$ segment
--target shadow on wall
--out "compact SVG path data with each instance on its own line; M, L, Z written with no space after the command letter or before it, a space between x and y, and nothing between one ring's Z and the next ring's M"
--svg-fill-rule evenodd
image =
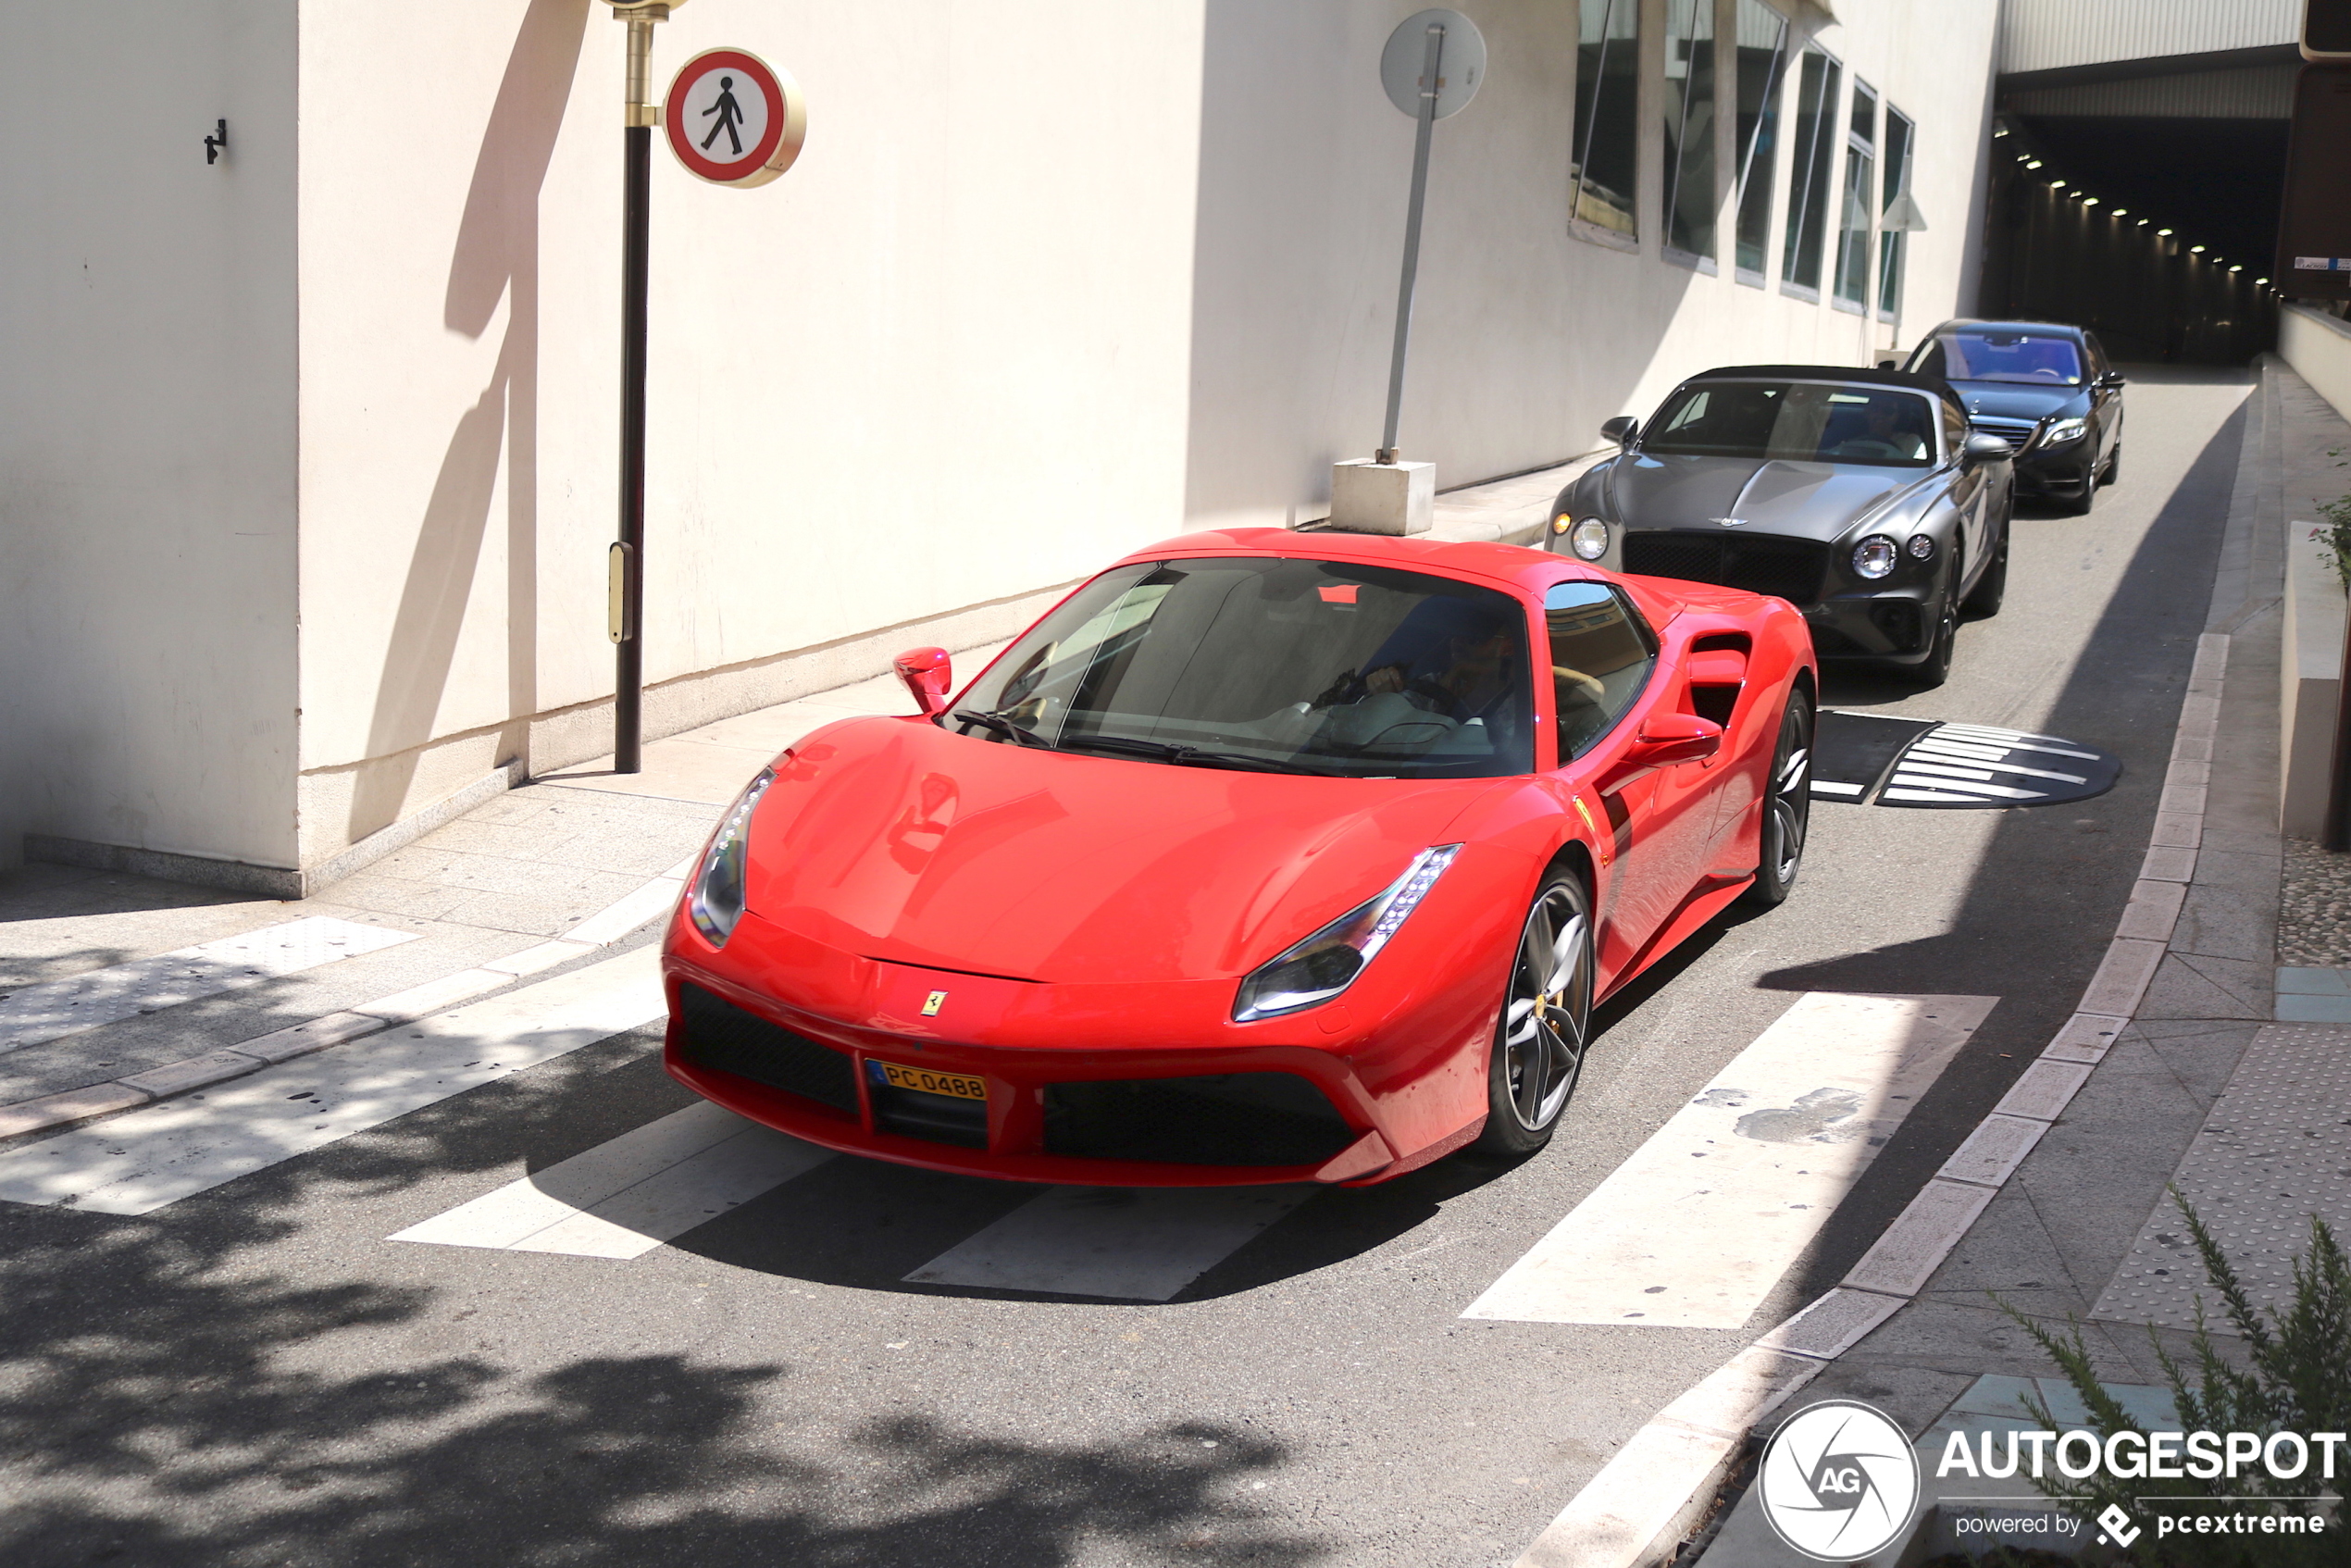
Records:
M1379 89L1375 66L1391 20L1309 0L1209 0L1205 16L1193 275L1187 515L1198 526L1297 523L1309 500L1327 496L1331 462L1372 455L1381 432L1411 166L1412 127ZM1698 273L1659 260L1653 236L1642 255L1627 255L1570 236L1567 198L1575 13L1565 10L1563 54L1538 35L1561 23L1537 6L1482 10L1492 73L1475 103L1435 134L1401 432L1407 456L1436 457L1442 489L1561 461L1595 448L1603 418L1649 410L1632 402Z
M367 745L351 800L346 837L354 842L400 818L417 766L417 749L431 740L485 541L503 450L505 459L507 714L515 724L499 747L502 763L520 749L522 723L537 709L537 460L540 226L539 197L567 104L589 16L588 0L533 0L517 33L480 146L452 260L444 305L444 326L475 340L487 330L501 298L511 295L504 338L490 382L455 426L421 521L386 653Z

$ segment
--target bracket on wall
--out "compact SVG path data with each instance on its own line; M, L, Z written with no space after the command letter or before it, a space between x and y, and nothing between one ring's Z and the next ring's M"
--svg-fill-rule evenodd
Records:
M218 120L216 132L204 138L207 166L215 164L228 146L228 130L226 118L222 118Z

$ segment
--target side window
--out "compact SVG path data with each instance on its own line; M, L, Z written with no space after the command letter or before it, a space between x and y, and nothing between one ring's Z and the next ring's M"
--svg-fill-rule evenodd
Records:
M2102 377L2110 371L2110 365L2101 344L2094 334L2085 332L2084 339L2087 347L2092 377Z
M1955 403L1947 400L1939 402L1945 431L1947 455L1954 460L1962 454L1965 442L1970 432L1970 423L1961 408Z
M1640 693L1657 660L1657 640L1622 593L1599 582L1572 581L1554 585L1546 595L1545 609L1557 714L1559 754L1562 764L1586 753L1615 726Z

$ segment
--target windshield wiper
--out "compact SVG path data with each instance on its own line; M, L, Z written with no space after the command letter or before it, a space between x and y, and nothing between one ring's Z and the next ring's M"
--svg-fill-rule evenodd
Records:
M951 716L958 722L978 726L1020 745L1052 749L1050 742L1000 713L973 710L955 710Z
M1172 765L1225 767L1248 770L1328 777L1327 771L1272 759L1134 738L1093 734L1064 735L1058 743L1062 749L1087 748L1116 752L1164 761Z

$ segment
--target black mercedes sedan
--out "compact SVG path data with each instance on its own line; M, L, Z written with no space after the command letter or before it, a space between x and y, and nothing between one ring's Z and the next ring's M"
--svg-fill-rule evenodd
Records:
M2098 487L2113 483L2120 469L2123 378L2114 370L2095 334L2078 327L2043 322L1960 319L1946 322L1922 340L1905 367L1914 373L1944 379L1959 393L1976 428L2002 437L2011 445L2019 493L2049 498L2078 516L2091 511Z
M1723 585L1785 598L1804 613L1822 659L1889 662L1930 687L1948 676L1961 610L1983 616L1997 612L2005 588L2012 487L2009 444L1972 429L1957 393L1939 380L1903 372L1823 366L1758 366L1711 369L1675 387L1646 427L1623 416L1601 427L1621 451L1571 482L1556 499L1546 547L1623 572Z

